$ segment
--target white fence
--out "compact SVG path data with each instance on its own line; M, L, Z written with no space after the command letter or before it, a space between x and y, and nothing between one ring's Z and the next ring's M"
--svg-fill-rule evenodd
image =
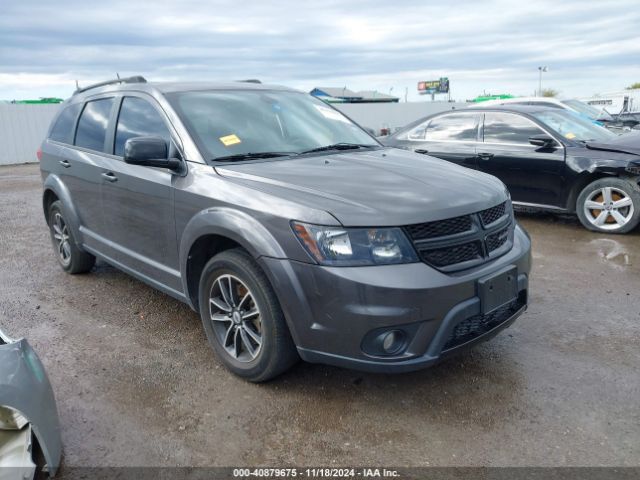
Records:
M36 152L45 136L52 119L60 107L54 104L0 104L0 165L35 162L37 161Z

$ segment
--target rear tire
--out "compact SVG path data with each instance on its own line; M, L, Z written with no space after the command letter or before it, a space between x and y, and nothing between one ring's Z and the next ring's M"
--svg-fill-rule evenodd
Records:
M235 374L252 382L261 382L269 380L284 372L297 362L298 355L276 295L265 274L251 256L245 250L237 248L225 251L215 256L205 265L201 277L199 289L199 311L209 343L225 366Z
M65 272L72 274L86 273L92 269L96 260L94 256L81 250L77 245L72 230L68 224L63 211L61 202L57 200L50 205L49 210L49 226L52 243L59 263Z
M615 177L598 179L586 186L578 196L576 207L577 214L584 227L592 231L617 234L627 233L635 229L640 222L640 186L632 181Z

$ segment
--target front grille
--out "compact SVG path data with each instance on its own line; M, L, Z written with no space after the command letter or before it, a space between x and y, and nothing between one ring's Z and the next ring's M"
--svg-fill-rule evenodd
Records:
M412 241L422 261L446 272L454 271L479 265L508 251L507 245L512 245L512 234L515 224L512 219L512 210L508 201L492 207L472 214L436 221L406 226L404 228L407 234Z
M490 225L502 217L506 214L506 201L496 206L479 212L479 215L484 226Z
M436 249L427 250L420 252L423 258L429 263L437 267L442 267L454 264L457 264L474 260L482 259L482 248L480 242L469 242L469 243Z
M471 216L466 215L443 220L407 226L406 229L412 239L417 240L428 239L457 234L471 230L472 226Z
M500 248L508 241L509 237L509 229L508 227L496 232L491 234L487 236L486 241L487 249L489 253Z
M510 318L526 304L526 294L522 291L518 298L509 304L503 306L488 314L477 314L457 324L450 335L442 351L445 352L470 341L498 326Z

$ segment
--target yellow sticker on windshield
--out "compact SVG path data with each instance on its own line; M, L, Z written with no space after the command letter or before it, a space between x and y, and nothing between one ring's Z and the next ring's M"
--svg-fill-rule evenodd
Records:
M565 133L565 137L568 139L572 139L576 137L576 135L570 132L566 134Z
M224 137L219 137L219 139L225 146L229 146L241 143L241 140L234 134L230 134L232 135L222 136Z

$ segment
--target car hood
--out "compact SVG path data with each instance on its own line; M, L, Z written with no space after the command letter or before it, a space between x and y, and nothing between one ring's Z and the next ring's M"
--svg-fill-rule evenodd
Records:
M606 143L592 142L587 142L586 146L590 149L595 150L609 151L632 154L640 156L640 132L633 131L621 135Z
M333 154L292 158L281 160L255 162L216 167L217 172L228 179L300 204L327 211L345 226L398 226L443 219L474 212L497 205L509 196L502 182L492 176L431 157L399 149L384 148L371 151L343 152Z

